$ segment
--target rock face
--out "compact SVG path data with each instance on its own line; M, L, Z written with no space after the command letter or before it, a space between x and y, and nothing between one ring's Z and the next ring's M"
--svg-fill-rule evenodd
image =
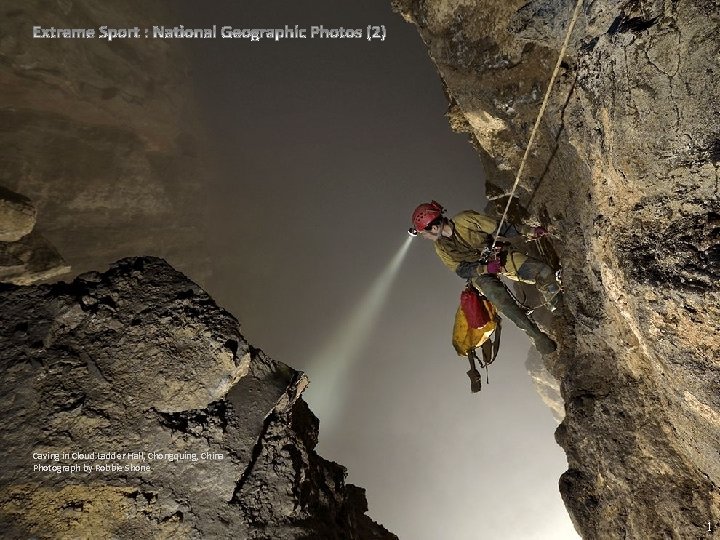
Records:
M308 378L251 347L240 334L237 320L216 305L203 290L158 258L123 259L105 273L86 273L71 283L25 287L4 286L0 291L0 347L3 444L0 448L0 535L4 538L348 538L396 538L368 518L364 490L344 483L345 469L318 456L313 449L317 442L318 422L300 396Z
M56 249L38 232L34 231L15 242L0 242L0 282L12 283L18 285L27 285L35 282L52 279L70 272L71 268L65 262Z
M542 355L533 348L531 348L526 359L525 366L532 379L538 394L546 405L551 411L558 424L562 421L565 415L565 409L558 380L552 375L543 362Z
M40 234L33 230L36 220L36 209L28 198L0 187L0 282L24 285L62 275L70 271L70 267L65 262L54 247Z
M0 161L0 185L29 197L38 210L38 230L54 245L77 273L99 268L127 255L161 255L201 282L209 273L203 235L202 152L198 140L203 140L194 111L189 71L181 47L161 40L33 39L32 26L72 28L126 27L131 20L133 25L171 24L174 20L161 3L135 0L120 3L59 1L50 3L20 0L10 0L2 6L3 29L0 44L0 143L6 151Z
M555 436L568 455L569 469L561 478L560 490L578 531L586 538L698 538L720 527L720 340L720 221L718 187L720 156L720 65L720 4L714 0L663 2L658 0L598 1L584 3L513 209L512 219L524 218L550 227L557 237L553 244L563 267L566 313L552 328L560 344L559 352L544 360L561 385L566 415ZM488 170L488 194L504 206L536 117L575 3L570 0L493 1L397 0L394 7L417 26L444 83L450 102L449 118L454 129L468 133Z
M36 215L36 211L29 199L20 195L0 187L0 242L12 242L20 239L31 232L35 224Z

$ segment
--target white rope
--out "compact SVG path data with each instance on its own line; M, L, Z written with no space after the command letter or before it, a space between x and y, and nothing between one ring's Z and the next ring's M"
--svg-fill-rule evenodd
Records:
M506 219L509 208L518 185L533 143L548 102L557 75L560 69L562 60L565 54L575 23L576 23L583 0L577 0L573 15L568 28L564 42L560 51L556 65L550 80L539 112L534 126L525 152L521 162L510 194L492 244L491 250L494 250L498 237Z

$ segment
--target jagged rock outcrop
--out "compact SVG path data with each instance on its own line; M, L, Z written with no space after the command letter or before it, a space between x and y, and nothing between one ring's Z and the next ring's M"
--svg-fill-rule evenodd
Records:
M30 200L23 196L5 189L0 186L0 242L15 242L31 232L35 224L36 216L36 211Z
M202 283L210 272L204 240L203 170L202 132L195 112L190 73L182 44L157 40L49 39L33 38L33 26L68 28L126 27L173 23L168 4L135 0L120 3L60 1L48 3L35 0L8 0L0 11L3 29L0 39L0 144L4 150L0 171L0 184L29 198L38 209L37 228L60 252L76 273L102 268L123 256L160 255Z
M363 490L345 483L345 469L315 454L319 423L300 396L308 381L305 375L267 357L244 340L234 317L217 306L205 292L159 258L138 258L121 260L106 273L86 273L70 283L24 287L0 285L0 348L3 443L0 447L0 536L6 538L243 538L272 539L319 538L397 538L365 515L367 508Z
M561 423L565 415L564 402L562 398L559 381L552 375L543 362L542 356L536 349L531 348L526 359L525 366L535 386L536 391L546 405L552 413L557 423Z
M512 216L548 225L557 236L554 247L562 262L566 313L552 328L560 344L559 353L545 358L546 365L560 381L567 415L555 435L567 453L569 465L559 487L578 531L586 538L698 538L720 528L720 339L720 200L718 195L720 155L720 65L720 4L715 0L668 2L657 0L597 1L585 2L517 196ZM417 26L444 83L450 102L449 118L454 129L468 133L488 172L488 194L503 206L527 143L575 3L570 0L493 1L395 0L395 8Z
M19 285L26 285L37 282L52 279L67 274L72 269L65 262L54 246L38 232L34 231L15 242L0 242L0 282L4 282Z
M60 276L70 271L70 267L65 262L54 247L40 234L33 230L36 220L36 209L28 198L0 187L0 282L23 285Z

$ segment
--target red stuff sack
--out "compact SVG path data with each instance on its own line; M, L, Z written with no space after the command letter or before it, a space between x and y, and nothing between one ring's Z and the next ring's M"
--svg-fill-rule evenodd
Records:
M474 288L468 287L461 293L460 306L468 322L469 328L482 328L491 320L491 316L484 302L484 297Z

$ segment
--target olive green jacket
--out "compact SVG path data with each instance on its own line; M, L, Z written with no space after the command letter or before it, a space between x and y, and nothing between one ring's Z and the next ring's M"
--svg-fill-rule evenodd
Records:
M492 246L492 235L496 232L498 223L495 219L472 210L466 210L453 217L450 221L452 232L450 237L441 236L435 243L435 250L442 262L455 273L461 262L476 262L481 258L484 248ZM525 255L512 249L508 249L505 267L502 273L512 279L516 279L517 270L527 258ZM507 230L502 232L508 236L514 236L530 231L527 227L517 227L510 225L504 229L512 228L512 235ZM478 270L478 274L486 273L486 266L482 265Z

